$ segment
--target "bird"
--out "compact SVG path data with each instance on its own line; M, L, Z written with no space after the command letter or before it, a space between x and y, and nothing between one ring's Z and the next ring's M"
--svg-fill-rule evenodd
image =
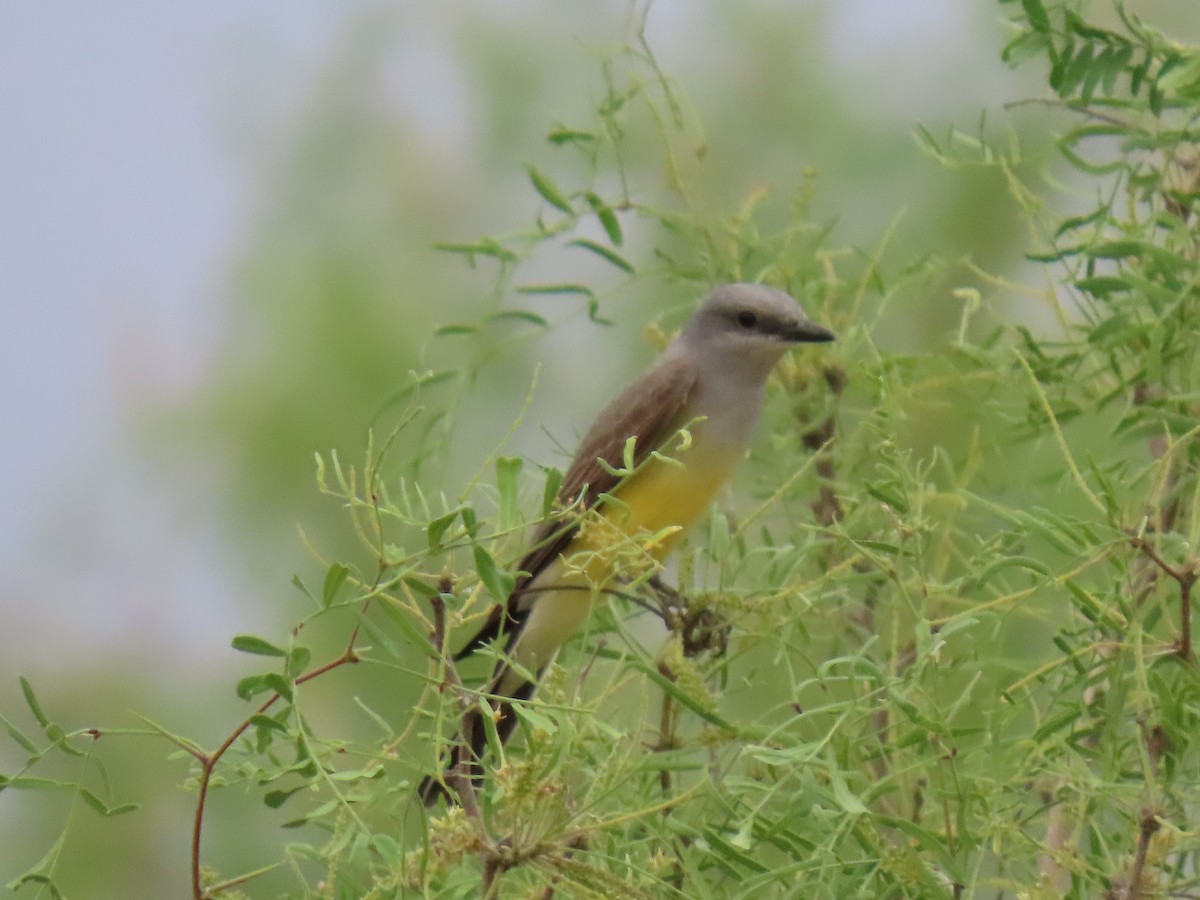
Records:
M652 366L606 406L586 433L562 481L554 512L537 527L530 548L518 564L516 579L506 603L495 605L479 631L453 656L457 662L495 641L503 647L482 695L490 705L497 735L504 743L517 725L512 704L531 699L540 676L565 642L577 631L605 589L642 555L646 565L661 565L691 526L702 517L746 453L762 409L768 376L785 352L798 344L834 341L834 333L811 320L794 297L779 289L757 283L733 283L715 287ZM416 791L427 807L441 798L456 802L446 784L457 769L475 786L481 781L486 732L479 706L463 715L462 730L445 755L443 775L426 775Z

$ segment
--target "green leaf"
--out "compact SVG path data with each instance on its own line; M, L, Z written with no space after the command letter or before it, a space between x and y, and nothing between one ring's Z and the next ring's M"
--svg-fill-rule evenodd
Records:
M448 528L459 515L460 508L456 508L430 521L426 528L428 542L430 550L435 551L442 549L442 540Z
M490 238L485 238L472 243L436 242L433 246L437 250L466 256L470 265L474 266L476 256L482 256L494 258L505 264L516 263L519 258L516 253L504 247L495 240Z
M1070 706L1043 724L1032 734L1031 741L1036 744L1044 740L1052 734L1066 727L1073 726L1076 722L1087 721L1087 711L1079 706Z
M79 788L80 795L87 805L104 817L112 817L133 811L139 808L137 804L129 803L111 807L106 804L92 792L84 788Z
M292 648L288 655L285 667L285 671L289 677L295 678L304 673L311 659L311 651L302 646L297 646Z
M567 246L573 246L582 248L600 257L625 272L631 274L635 273L635 267L614 251L588 239L579 238L567 242Z
M585 285L574 283L548 283L544 284L532 284L516 286L515 292L530 295L565 295L586 296L593 304L598 302L595 297L593 291Z
M1056 57L1052 56L1052 65L1046 81L1052 89L1061 96L1063 93L1062 86L1074 52L1074 44L1069 42L1061 48Z
M256 655L278 657L287 657L287 651L259 637L251 635L237 635L231 641L232 648L240 652Z
M1005 556L991 563L978 575L969 578L975 589L985 586L992 577L999 572L1011 568L1021 568L1044 576L1049 575L1049 569L1039 561L1028 557L1014 556Z
M554 207L567 214L573 215L574 211L569 201L552 179L530 164L526 164L526 169L533 186L540 196Z
M19 683L26 703L38 724L45 728L51 724L49 719L45 714L40 705L29 681L23 676L19 676Z
M513 320L527 322L538 326L542 328L548 328L549 324L545 318L533 312L524 310L505 310L487 316L485 323L490 324L499 321Z
M328 569L324 579L322 591L322 604L326 609L331 605L342 585L346 580L349 574L349 567L339 563L332 563Z
M372 620L369 616L363 615L361 609L357 609L358 615L357 620L360 627L374 645L380 648L391 657L395 658L401 656L401 650L391 636ZM391 604L380 604L381 609L391 610ZM428 641L422 641L427 645Z
M1161 313L1189 292L1192 288L1173 288L1162 284L1152 278L1145 277L1132 270L1126 270L1120 278L1132 289L1140 293L1149 303L1155 313Z
M1049 17L1041 0L1021 0L1021 4L1031 27L1035 32L1044 33L1049 33L1051 29Z
M56 745L58 749L72 756L86 756L83 751L73 748L67 741L67 736L65 731L59 723L52 722L46 726L45 731L48 738Z
M1088 256L1100 259L1113 259L1136 258L1140 256L1145 245L1143 241L1129 240L1103 242L1088 250Z
M1111 337L1116 337L1119 343L1127 343L1129 336L1129 318L1123 311L1116 313L1101 321L1097 327L1089 331L1086 338L1089 344L1102 345Z
M366 780L376 780L384 776L385 770L381 764L373 763L361 769L332 772L328 776L331 781L352 782Z
M1066 96L1074 92L1075 88L1083 82L1092 65L1092 49L1090 44L1083 44L1071 60L1069 64L1064 66L1058 84L1054 87L1060 96Z
M542 517L547 519L555 510L556 502L564 480L564 474L560 469L553 467L545 468L546 478L543 490Z
M524 461L519 457L499 457L496 461L498 501L498 528L503 531L516 527L519 521L518 509L519 511L518 497L519 477Z
M340 799L335 798L320 805L301 816L285 823L279 827L288 828L295 828L300 827L312 820L321 818L337 810L343 806L344 801Z
M1093 41L1098 41L1106 44L1112 40L1119 38L1116 33L1092 25L1069 8L1064 5L1062 9L1066 28L1070 32Z
M316 599L306 586L301 578L298 574L294 573L291 580L292 584L308 597L314 600Z
M636 444L637 440L636 436L630 436L625 442L623 447L622 458L623 468L625 474L630 474L635 470L636 448Z
M373 834L370 839L370 845L380 856L386 865L395 869L399 869L404 857L404 847L397 841L388 835L382 834Z
M572 143L591 145L597 140L596 135L590 132L568 128L564 126L556 126L547 135L547 141L556 146Z
M840 807L846 812L852 815L867 815L870 811L851 790L844 780L835 760L830 752L829 764L827 771L834 798Z
M264 714L258 713L250 717L250 722L254 727L281 733L286 735L288 731L286 724L271 716Z
M1107 58L1106 70L1102 78L1102 90L1105 95L1110 95L1114 93L1117 78L1125 71L1133 55L1134 49L1131 44L1124 44L1118 48L1115 48Z
M268 690L264 678L266 677L260 674L250 676L240 679L235 688L236 694L240 699L248 701L255 696Z
M1079 612L1089 620L1106 628L1119 631L1125 630L1128 626L1118 611L1110 608L1099 600L1073 580L1067 579L1064 583L1074 601L1074 605Z
M865 483L863 488L869 495L902 514L907 514L910 508L906 500L899 494L881 485Z
M263 800L264 804L270 808L275 809L281 808L286 801L297 793L305 790L310 786L306 784L289 789L283 790L274 790L269 792L264 795Z
M1157 80L1149 84L1148 97L1148 104L1151 112L1157 117L1161 117L1165 100L1165 94L1159 89Z
M1129 290L1129 285L1121 278L1110 276L1095 276L1075 281L1074 286L1078 289L1099 298L1104 298L1111 294Z
M290 703L293 698L293 682L289 679L277 673L268 673L264 676L265 684L282 698Z
M585 198L600 222L613 246L621 246L623 242L623 234L615 212L595 193L589 192L585 194Z
M11 738L30 754L36 754L37 750L36 745L27 737L8 719L0 714L0 723L3 723L6 731Z
M437 327L434 331L434 336L453 336L472 335L478 333L479 328L473 325L453 323Z
M1004 47L1001 53L1001 59L1011 67L1015 68L1027 60L1034 57L1040 57L1052 51L1052 45L1049 37L1043 32L1030 31L1021 34Z
M249 676L240 680L235 689L239 698L248 701L254 697L267 692L274 692L290 702L292 695L292 683L277 672Z
M1200 52L1193 52L1188 55L1179 57L1174 65L1166 64L1156 81L1158 89L1167 93L1173 93L1189 99L1195 99L1200 93Z
M1056 239L1071 231L1078 230L1087 226L1106 219L1108 212L1103 206L1086 215L1067 218L1063 220L1053 234ZM1055 260L1062 257L1058 253L1045 258L1049 260ZM1035 259L1040 258L1035 254L1030 254L1028 258Z
M474 559L476 570L482 582L494 599L502 603L506 602L515 584L515 579L511 574L500 569L485 548L477 544L473 548Z
M513 711L524 727L541 731L549 735L557 734L558 728L554 720L540 712L526 703L518 703L513 705Z
M474 510L470 505L463 505L458 509L468 536L475 537L478 531L478 520Z
M715 829L709 828L704 830L704 838L709 844L717 855L724 858L727 862L732 863L756 873L765 874L770 871L765 865L754 857L735 846L718 833ZM736 874L737 869L730 869L731 873Z

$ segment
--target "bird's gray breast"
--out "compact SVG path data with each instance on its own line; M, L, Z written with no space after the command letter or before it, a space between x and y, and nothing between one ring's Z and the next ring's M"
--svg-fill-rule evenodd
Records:
M685 409L685 417L689 422L701 417L705 420L690 428L697 439L727 448L740 450L748 446L761 413L764 395L764 383L755 384L728 378L701 377L694 388Z

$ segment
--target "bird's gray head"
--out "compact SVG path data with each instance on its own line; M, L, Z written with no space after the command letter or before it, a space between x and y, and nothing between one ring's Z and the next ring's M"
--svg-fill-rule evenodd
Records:
M688 321L680 335L681 348L704 357L721 356L729 363L761 371L763 377L788 348L799 343L833 341L833 332L809 320L802 307L787 293L764 285L737 283L717 287Z

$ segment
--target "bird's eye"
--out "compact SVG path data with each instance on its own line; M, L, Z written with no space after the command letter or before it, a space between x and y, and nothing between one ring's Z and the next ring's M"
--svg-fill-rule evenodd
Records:
M755 313L747 310L743 310L737 314L736 320L739 325L744 328L752 328L757 324L758 319Z

